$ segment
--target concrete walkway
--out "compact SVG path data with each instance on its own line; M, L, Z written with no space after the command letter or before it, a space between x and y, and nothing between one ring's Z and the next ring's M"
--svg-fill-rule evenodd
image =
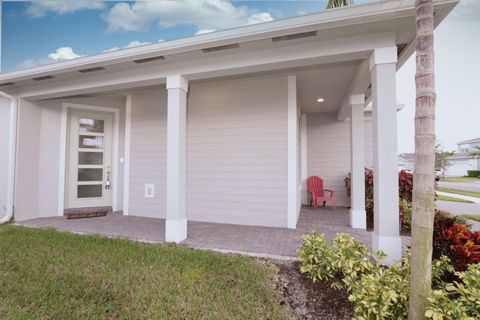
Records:
M302 207L297 229L278 228L222 224L188 221L188 238L184 243L188 246L195 248L210 249L226 252L235 252L259 256L270 256L278 258L292 258L297 256L297 251L302 243L302 235L311 231L315 231L325 234L326 238L330 240L338 233L348 233L366 244L371 248L371 233L365 230L353 229L349 227L349 213L347 208L338 208L335 212L328 208L313 210L308 207ZM38 218L18 223L25 226L46 228L50 227L60 230L79 233L102 235L126 238L135 240L161 243L165 241L165 220L160 219L130 216L124 216L120 213L113 213L103 217L71 220L61 217ZM402 237L404 251L410 244L410 237Z
M480 192L480 179L479 181L475 181L457 182L447 182L441 181L437 182L438 186L441 187L446 188L463 189L461 190L475 191Z
M468 196L457 194L450 193L438 191L436 193L439 195L443 195L445 196L457 198L470 201L476 203L480 203L480 198L469 196Z

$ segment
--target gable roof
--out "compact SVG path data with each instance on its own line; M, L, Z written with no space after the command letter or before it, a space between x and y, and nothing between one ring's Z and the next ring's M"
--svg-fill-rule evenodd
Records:
M72 60L59 62L0 74L0 90L9 89L16 86L30 86L35 84L35 79L49 79L57 75L69 74L73 77L81 77L82 70L106 70L128 64L128 68L135 68L135 62L158 58L163 59L167 63L178 54L189 53L194 53L197 57L203 53L221 48L259 40L268 40L273 41L311 32L316 32L325 37L340 37L357 32L377 32L389 30L395 30L397 40L399 44L399 66L413 53L415 29L414 22L414 0L384 0L384 1L327 10L321 12L252 25L245 26L158 43L87 56ZM434 0L436 16L435 23L437 25L449 13L459 0Z
M457 145L462 144L477 142L480 142L480 137L478 138L473 139L462 141L457 143Z

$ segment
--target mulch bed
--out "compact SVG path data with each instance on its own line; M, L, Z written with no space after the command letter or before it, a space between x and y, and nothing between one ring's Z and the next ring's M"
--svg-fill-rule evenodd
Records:
M277 284L278 290L281 290L292 309L295 316L300 319L336 320L351 319L353 312L353 306L348 300L348 293L343 290L337 290L333 289L326 283L314 283L304 275L300 273L300 261L291 262L277 261L275 263L278 269L278 279Z

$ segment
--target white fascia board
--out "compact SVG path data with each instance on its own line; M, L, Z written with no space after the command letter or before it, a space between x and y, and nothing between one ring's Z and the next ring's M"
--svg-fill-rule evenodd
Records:
M148 85L161 84L165 83L165 77L182 74L187 80L196 80L218 76L236 75L242 73L268 71L319 63L323 59L328 58L330 62L352 59L356 60L360 56L366 58L373 48L384 45L390 45L392 40L391 33L376 33L352 37L311 42L284 47L260 50L221 56L207 57L186 62L179 62L153 67L145 67L78 78L22 88L14 93L22 98L41 99L58 97L65 95L83 94L92 91L99 92L103 90L115 90Z
M300 32L304 32L312 30L323 30L348 26L354 28L358 24L385 20L412 15L414 11L414 0L389 0L385 1L353 6L344 8L332 9L307 15L240 27L158 43L115 51L96 54L76 59L0 74L0 82L14 82L40 76L58 74L90 67L105 66L161 55L168 55L191 51L212 46L218 46L223 44L258 40L273 37ZM457 4L458 0L434 0L435 7L446 7L447 13Z

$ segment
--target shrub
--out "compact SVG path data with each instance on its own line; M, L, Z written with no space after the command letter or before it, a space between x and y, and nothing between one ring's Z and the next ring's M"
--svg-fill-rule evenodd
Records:
M365 200L366 208L367 224L367 228L373 229L374 225L374 203L373 199L374 189L374 174L373 169L365 168ZM403 170L399 172L399 196L400 200L404 199L410 202L412 201L413 182L413 174ZM349 198L351 194L351 174L347 174L349 175L344 179L346 191Z
M467 176L470 177L480 177L480 170L467 170Z
M412 216L412 206L411 202L405 199L401 199L400 202L400 209L399 207L401 222L401 227L403 231L409 231L411 230Z
M458 223L456 218L449 217L442 213L438 213L435 218L433 240L433 258L436 259L444 255L449 257L457 271L465 271L468 265L480 263L480 233L470 231L467 225Z
M469 266L465 272L456 272L459 281L455 281L446 285L444 290L434 290L431 297L428 298L429 303L425 314L426 318L430 318L436 320L474 320L480 318L480 265L477 264Z
M323 234L314 233L304 236L304 242L298 253L301 259L301 272L305 274L315 282L320 281L329 282L332 287L345 289L349 294L348 298L354 305L354 319L363 320L391 320L406 319L408 311L408 304L410 269L409 257L402 259L401 263L393 266L383 266L374 263L372 259L382 259L382 253L372 254L364 244L357 241L348 234L337 234L330 245L326 240ZM470 265L466 272L455 272L448 257L443 256L433 262L432 277L433 294L429 299L429 303L426 313L426 317L436 320L469 320L480 319L480 264ZM451 223L446 219L442 219L446 224Z
M406 315L408 303L408 290L409 268L408 259L404 259L400 266L388 267L375 264L374 259L380 260L384 255L380 253L374 254L370 253L366 245L355 240L352 236L345 234L337 234L330 245L326 240L324 236L318 233L314 233L304 236L304 243L298 252L302 262L301 271L314 281L328 281L332 287L337 289L342 288L349 292L349 299L354 305L354 318L359 319L403 319Z
M409 282L409 273L410 267L408 259L404 259L402 264L391 267L379 266L378 265L367 274L365 274L351 285L349 299L354 305L354 319L370 319L374 320L389 319L406 319L408 312Z

